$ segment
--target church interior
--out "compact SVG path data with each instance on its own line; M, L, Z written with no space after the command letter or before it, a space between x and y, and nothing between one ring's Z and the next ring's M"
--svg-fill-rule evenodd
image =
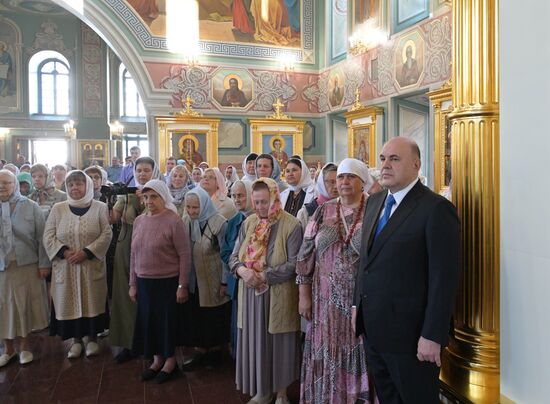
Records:
M542 38L549 36L548 7L544 2L500 2L496 0L248 0L0 0L0 157L7 162L66 166L81 169L94 164L107 168L115 156L124 161L134 145L159 162L162 171L169 157L183 160L190 171L204 161L223 171L230 165L243 175L243 159L250 153L269 153L283 166L292 155L302 156L308 167L316 169L351 156L376 169L383 143L396 136L411 138L419 145L422 164L420 175L424 184L453 202L460 215L463 271L454 314L454 335L444 353L440 377L442 403L548 403L550 304L545 286L550 283L548 187L541 177L547 170L546 157L536 158L532 151L550 152L550 137L543 135L549 103L543 91L550 89L547 67L550 62L550 48ZM43 358L32 367L16 366L0 370L0 402L145 402L240 403L248 400L235 391L231 364L217 372L187 376L170 386L143 387L136 379L142 370L140 361L117 369L109 355L75 364L64 357L62 344L38 335ZM298 400L291 387L288 398Z

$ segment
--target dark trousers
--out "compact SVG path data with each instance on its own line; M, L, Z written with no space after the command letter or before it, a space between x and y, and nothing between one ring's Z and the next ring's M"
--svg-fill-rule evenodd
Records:
M419 361L414 353L385 353L377 351L376 348L367 343L365 339L369 377L373 379L376 393L381 404L439 404L439 368L435 363Z

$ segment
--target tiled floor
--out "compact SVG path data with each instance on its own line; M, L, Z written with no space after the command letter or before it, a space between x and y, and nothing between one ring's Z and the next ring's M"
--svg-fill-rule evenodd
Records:
M134 360L121 365L116 364L113 360L107 339L101 341L102 352L100 356L88 359L84 357L74 360L67 360L66 355L69 346L68 341L64 343L57 338L48 337L46 332L31 335L31 344L35 359L33 363L23 366L15 362L0 370L0 403L30 403L34 404L59 403L149 403L234 404L245 403L251 398L241 394L235 389L234 376L234 363L227 357L220 369L210 370L201 370L184 374L180 373L177 378L162 385L157 385L154 381L142 383L139 376L146 365L142 360ZM292 403L298 403L298 383L294 383L289 389L289 398Z

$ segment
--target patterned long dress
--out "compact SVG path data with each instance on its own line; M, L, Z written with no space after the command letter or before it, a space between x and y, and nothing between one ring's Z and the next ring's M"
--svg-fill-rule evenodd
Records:
M351 325L351 308L353 301L356 274L360 257L362 216L348 246L339 240L338 227L337 202L333 200L326 203L317 209L306 227L304 239L298 258L297 269L297 284L312 284L312 321L308 323L305 340L301 376L300 402L319 404L325 403L340 404L355 403L358 399L369 402L369 392L365 352L362 339L355 337ZM344 222L342 228L343 238L347 238L347 231L351 228L355 218L353 209L342 207Z

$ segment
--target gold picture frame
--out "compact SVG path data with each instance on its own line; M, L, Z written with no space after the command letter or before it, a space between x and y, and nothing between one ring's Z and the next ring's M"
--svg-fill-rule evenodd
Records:
M109 145L109 140L78 139L77 167L84 169L92 165L98 165L106 168L109 164L110 160Z
M263 119L259 120L251 119L249 121L251 128L251 138L252 152L260 154L264 153L272 155L279 163L283 171L287 161L292 155L300 155L303 159L303 134L305 121L289 119Z
M452 86L450 82L445 82L442 87L431 92L427 93L434 108L433 122L434 126L434 191L437 193L445 193L449 188L452 177L451 165L452 161L451 156L451 148L452 144L451 137L451 128L449 116L453 109L452 102Z
M218 163L218 130L220 119L214 118L208 118L200 116L195 117L191 116L162 116L156 118L158 134L159 148L160 166L164 167L168 158L172 156L178 159L184 159L187 164L187 168L191 169L199 165L201 161L206 161L210 167L217 167Z
M377 159L376 155L378 138L377 134L380 130L379 117L383 116L384 110L380 107L367 107L348 112L344 114L348 127L348 157L359 159L364 162L370 167L376 167Z

